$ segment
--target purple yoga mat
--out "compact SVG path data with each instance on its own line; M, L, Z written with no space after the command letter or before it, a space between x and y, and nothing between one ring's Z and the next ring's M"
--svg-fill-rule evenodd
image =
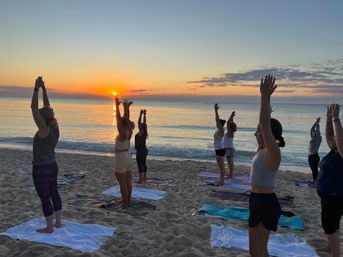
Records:
M232 189L246 190L250 190L250 185L248 184L239 183L234 181L229 180L225 180L224 183L224 185L220 187L222 187ZM218 180L214 179L208 179L204 181L205 186L206 185L219 186L219 184Z
M249 176L237 175L238 176L234 176L232 180L237 181L235 182L240 182L248 184L250 183L250 178ZM199 176L209 178L218 178L219 180L219 173L213 172L204 171L199 173Z
M244 202L249 202L250 191L249 191L242 193L231 192L223 191L212 190L212 192L210 192L209 196L221 199L222 200L226 200ZM295 208L295 206L293 202L294 197L290 196L281 196L283 197L278 197L279 201L280 204L282 208L284 207L291 208Z

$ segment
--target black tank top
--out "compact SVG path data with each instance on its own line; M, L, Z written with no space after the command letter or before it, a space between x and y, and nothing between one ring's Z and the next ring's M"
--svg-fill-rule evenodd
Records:
M135 147L136 151L147 151L146 144L146 136L144 135L139 135L138 132L135 136Z

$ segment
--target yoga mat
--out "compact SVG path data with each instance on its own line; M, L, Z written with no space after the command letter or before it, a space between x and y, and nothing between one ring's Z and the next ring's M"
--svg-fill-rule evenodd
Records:
M199 210L199 214L203 213L208 215L211 216L225 218L229 218L233 219L247 222L249 217L249 210L248 208L236 207L228 207L220 206L212 204L205 203ZM296 215L291 217L288 217L284 215L281 215L279 220L279 224L277 224L281 227L286 227L291 228L297 230L304 230L304 225L302 220L301 217Z
M62 220L63 228L55 228L53 233L49 234L36 232L36 230L47 226L44 218L37 218L8 229L0 235L5 235L15 240L25 240L62 247L67 247L78 250L82 252L90 252L99 250L102 244L104 244L108 238L116 232L116 228L107 227L95 224L82 224L66 220Z
M176 180L174 179L164 179L152 178L148 178L144 180L141 184L147 184L159 186L168 186L176 184ZM138 180L138 177L135 177L135 180Z
M134 187L132 190L132 198L142 199L153 200L159 200L163 198L166 194L166 192L164 191L148 188L140 188ZM104 191L103 194L104 194L116 197L121 197L120 189L119 185L117 185L115 186L110 188Z
M246 190L250 190L250 188L251 188L249 184L245 184L239 183L233 181L227 180L224 181L224 185L222 186L219 185L219 181L218 181L214 179L208 179L204 181L204 184L207 185L217 186L230 189Z
M200 172L198 175L202 177L211 178L215 178L219 179L219 172L214 172L202 171L204 172ZM250 181L250 176L237 175L236 177L236 175L231 179L235 180L240 181L244 183L248 183L249 185Z
M85 175L77 175L69 174L65 174L61 176L58 176L57 181L58 188L60 188L65 185L72 183L81 179L85 177Z
M271 256L286 257L318 257L318 256L311 246L307 244L304 238L291 234L271 234L268 243L268 251ZM233 227L228 227L213 225L212 223L211 228L211 237L210 241L212 247L217 247L232 248L241 249L247 251L249 250L248 231Z
M243 193L232 192L226 191L222 191L212 190L209 194L209 196L221 199L221 200L225 200L243 202L249 202L250 192L251 191L247 191ZM293 202L294 197L290 196L280 196L282 197L278 197L279 202L282 208L295 208L295 206Z

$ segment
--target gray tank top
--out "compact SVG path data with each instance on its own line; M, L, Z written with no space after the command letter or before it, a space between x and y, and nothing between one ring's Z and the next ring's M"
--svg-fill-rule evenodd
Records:
M251 183L256 185L258 186L271 188L274 187L275 177L276 179L276 171L268 171L264 169L260 152L262 151L258 151L254 157L252 161L252 166L250 175L251 179Z
M58 126L50 126L50 132L47 137L43 138L39 137L37 132L34 137L33 142L33 162L32 160L33 165L43 165L53 163L56 161L55 156L55 147L58 141L59 137L59 130Z

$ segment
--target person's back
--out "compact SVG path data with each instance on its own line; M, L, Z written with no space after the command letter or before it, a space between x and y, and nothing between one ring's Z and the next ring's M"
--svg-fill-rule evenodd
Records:
M53 163L56 161L55 154L55 148L59 139L59 129L58 125L51 125L49 126L50 130L50 133L45 137L40 137L37 132L34 137L33 142L33 165L42 165L46 164Z
M135 147L136 151L143 152L147 150L146 145L146 136L142 134L138 133L135 136Z
M126 139L123 141L119 139L119 136L117 136L115 140L115 152L128 151L130 147L130 140L128 139Z
M321 160L320 164L320 171L317 180L317 190L319 194L321 193L330 196L336 196L343 197L343 159L337 151L332 150Z

